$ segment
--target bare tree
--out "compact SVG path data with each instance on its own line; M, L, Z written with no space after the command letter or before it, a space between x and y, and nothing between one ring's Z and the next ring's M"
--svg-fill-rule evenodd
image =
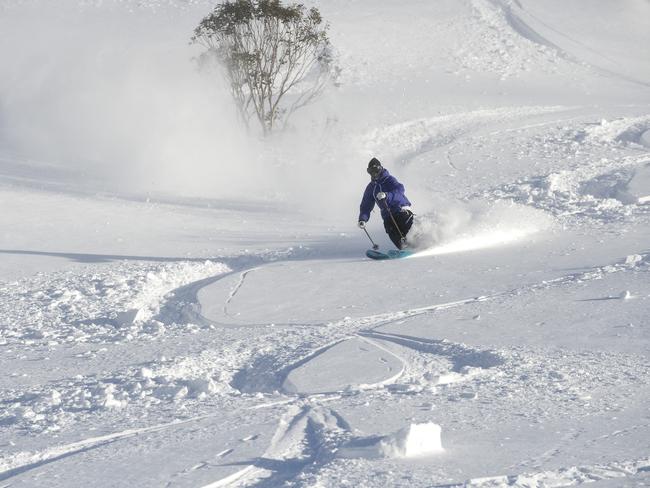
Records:
M327 26L316 8L306 9L302 4L282 5L279 0L233 0L217 5L212 13L205 17L194 31L192 42L204 46L206 50L199 59L203 66L215 60L224 67L227 80L241 116L248 128L253 117L258 120L265 135L280 126L284 128L290 115L316 98L337 72L332 62L331 47L327 34Z

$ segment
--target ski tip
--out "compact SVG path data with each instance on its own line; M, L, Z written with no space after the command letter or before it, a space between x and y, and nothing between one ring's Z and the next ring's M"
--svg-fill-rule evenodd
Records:
M366 256L371 259L377 260L381 260L390 259L390 258L387 254L377 250L372 249L368 249L366 252Z
M414 254L414 251L410 250L389 250L386 252L379 251L377 250L369 249L365 252L367 257L375 260L384 260L405 258Z

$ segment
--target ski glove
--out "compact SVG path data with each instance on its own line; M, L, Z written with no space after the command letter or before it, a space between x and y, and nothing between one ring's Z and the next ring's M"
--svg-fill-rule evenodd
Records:
M386 193L382 192L378 192L376 196L377 200L382 200L386 198Z
M366 222L364 221L359 221L358 223L358 227L362 229L366 228L365 227Z

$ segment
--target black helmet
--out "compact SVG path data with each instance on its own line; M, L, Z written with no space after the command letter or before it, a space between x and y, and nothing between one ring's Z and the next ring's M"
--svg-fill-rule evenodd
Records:
M383 168L379 160L373 157L369 162L368 164L367 171L370 175L372 179L377 179L383 170Z

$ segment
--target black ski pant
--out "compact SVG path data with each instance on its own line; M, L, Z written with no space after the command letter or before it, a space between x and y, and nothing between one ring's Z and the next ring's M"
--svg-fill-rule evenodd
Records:
M392 212L393 219L390 215L384 220L384 228L391 240L398 249L402 249L406 247L406 241L402 239L403 235L405 238L413 223L413 212L407 209L402 209L400 212ZM396 222L397 228L395 225Z

